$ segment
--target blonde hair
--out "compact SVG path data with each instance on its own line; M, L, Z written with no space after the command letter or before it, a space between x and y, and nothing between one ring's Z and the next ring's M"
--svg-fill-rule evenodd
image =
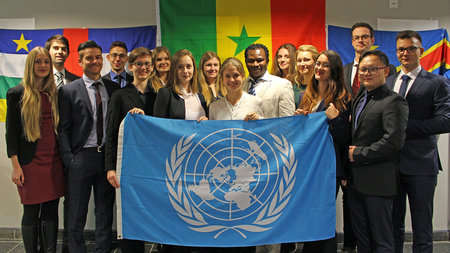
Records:
M155 74L152 78L152 84L153 82L157 83L157 87L158 86L164 87L165 83L164 85L163 81L159 78L160 74L156 68L156 63L157 55L162 52L166 53L169 59L169 64L171 60L171 55L169 50L167 47L163 46L157 46L159 47L155 47L152 52L153 54L152 61L154 65L154 70ZM159 88L158 89L159 91Z
M208 51L203 54L199 63L198 76L198 82L201 88L203 94L207 103L208 106L214 99L212 92L210 91L209 84L206 79L204 73L204 67L203 65L208 61L214 58L218 60L219 64L219 71L221 67L220 59L218 55L214 52L212 51ZM218 75L213 82L217 92L219 92L219 80Z
M21 102L21 109L24 134L25 138L30 142L34 142L41 137L40 127L41 119L41 98L40 91L36 84L36 79L34 71L35 60L37 55L44 54L49 58L50 62L49 74L43 79L42 91L48 95L51 105L54 131L57 133L57 128L59 120L57 94L57 88L54 81L51 57L48 51L42 47L36 47L30 51L26 59L24 76L22 84L24 87L24 93Z
M227 91L225 86L223 82L223 74L226 69L231 66L237 67L236 68L238 72L239 72L243 79L245 79L245 70L243 65L241 61L237 58L233 57L228 57L223 63L219 73L219 86L221 91L224 96L227 94Z
M198 89L197 76L197 70L195 62L193 55L189 50L185 49L180 49L182 50L177 51L173 57L171 61L171 64L169 72L168 79L167 87L172 90L176 93L180 95L182 94L182 93L178 84L178 79L177 72L178 66L182 57L187 56L191 58L193 65L193 76L191 80L189 85L192 93L198 93L199 87Z
M311 53L313 61L315 62L317 59L319 55L319 53L316 47L312 45L300 45L298 49L295 54L295 62L297 61L298 54L301 52L307 52ZM303 83L304 83L304 80L303 75L300 74L296 66L298 65L296 64L295 64L296 72L294 80L296 84L299 86Z

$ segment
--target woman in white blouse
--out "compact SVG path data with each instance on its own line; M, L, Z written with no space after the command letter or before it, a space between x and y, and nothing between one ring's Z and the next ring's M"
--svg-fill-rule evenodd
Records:
M252 120L261 119L262 117L260 110L261 99L257 97L248 94L242 90L242 84L245 77L245 71L243 65L239 59L232 57L230 57L223 62L219 75L220 81L219 85L224 86L227 91L227 95L212 103L209 110L209 120Z

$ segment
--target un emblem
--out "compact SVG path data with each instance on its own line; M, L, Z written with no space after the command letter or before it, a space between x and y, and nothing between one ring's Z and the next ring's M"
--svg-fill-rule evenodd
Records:
M190 229L199 232L215 232L214 239L227 230L234 230L246 239L245 232L261 232L271 229L270 225L282 215L284 208L289 202L291 191L295 183L295 171L298 164L292 147L283 136L279 137L273 134L269 140L250 131L242 129L230 128L214 132L193 143L192 141L196 134L182 138L173 146L170 157L166 159L166 185L169 192L170 202L180 218L189 225Z

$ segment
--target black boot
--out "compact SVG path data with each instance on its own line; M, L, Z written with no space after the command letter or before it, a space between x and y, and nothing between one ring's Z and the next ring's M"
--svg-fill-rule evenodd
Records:
M38 235L38 226L36 223L35 225L27 226L23 226L21 227L22 235L25 251L27 253L37 253Z
M58 222L56 221L42 221L41 224L41 236L43 243L43 252L48 253L56 253L57 239L58 226Z

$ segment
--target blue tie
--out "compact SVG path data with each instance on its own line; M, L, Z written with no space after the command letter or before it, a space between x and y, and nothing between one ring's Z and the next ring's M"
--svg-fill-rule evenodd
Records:
M366 103L367 99L367 90L364 94L364 96L359 102L356 107L355 124L355 129L356 129L359 118L360 115Z
M258 81L259 80L250 80L251 84L249 90L248 89L248 94L255 96L256 94L255 90L255 86Z
M406 91L407 91L408 83L411 78L411 77L405 74L401 77L402 81L399 91L399 95L402 95L400 96L405 97Z

